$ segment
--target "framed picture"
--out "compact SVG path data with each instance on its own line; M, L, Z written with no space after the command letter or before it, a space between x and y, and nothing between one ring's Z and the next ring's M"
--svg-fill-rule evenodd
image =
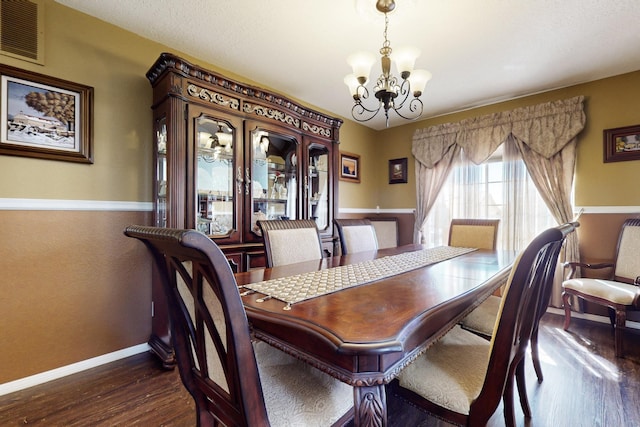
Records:
M604 146L604 162L612 162L632 160L640 160L640 125L631 126L611 129L607 129L603 131Z
M401 158L397 159L393 159L389 160L389 184L407 183L407 158Z
M356 182L360 183L360 156L350 153L340 152L340 179L346 181Z
M93 163L92 136L92 116L93 88L83 85L27 71L0 64L0 154L85 163Z

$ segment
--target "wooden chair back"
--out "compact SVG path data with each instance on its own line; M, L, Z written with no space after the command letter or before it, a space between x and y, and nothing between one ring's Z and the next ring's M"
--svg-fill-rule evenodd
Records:
M264 240L267 263L267 267L271 267L313 260L321 260L323 257L322 244L318 229L314 220L308 219L301 219L299 220L259 220L258 225L261 229Z
M545 292L555 273L558 256L566 236L575 229L577 223L568 223L545 231L538 235L519 256L514 264L506 286L506 292L502 299L494 334L491 341L491 349L487 371L480 395L472 402L470 413L476 421L483 420L485 424L496 409L502 397L509 399L513 399L513 386L516 370L524 358L534 327L538 320L538 308L545 303ZM512 405L504 405L512 411Z
M180 375L185 386L195 401L199 425L269 426L269 422L263 396L263 392L249 331L249 325L233 273L224 254L207 236L194 230L183 230L138 226L126 227L125 235L141 240L150 250L160 271L169 309L172 329L172 338Z
M378 249L378 243L374 227L368 219L334 219L334 223L338 231L342 254L345 255L351 253L376 250Z
M453 219L450 224L448 244L450 246L495 250L497 241L498 228L500 219Z

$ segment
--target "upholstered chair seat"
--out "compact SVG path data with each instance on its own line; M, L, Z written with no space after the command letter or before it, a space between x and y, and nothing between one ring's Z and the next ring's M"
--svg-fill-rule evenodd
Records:
M331 426L336 422L353 407L353 388L325 374L305 363L263 342L258 341L253 343L258 368L262 385L265 404L269 421L272 427L283 426L315 426L320 427Z
M436 404L458 413L469 415L471 403L477 398L481 391L485 379L490 351L490 342L469 331L464 330L460 326L456 326L429 349L424 356L419 358L402 371L398 378L400 386L411 391Z
M565 290L569 289L578 292L609 301L615 304L629 305L633 304L634 300L637 296L639 289L637 285L618 282L610 280L579 278L563 281L563 287Z
M462 321L464 328L470 331L480 335L486 338L490 338L493 334L495 325L496 318L501 302L501 298L495 295L491 295L476 308L465 317Z

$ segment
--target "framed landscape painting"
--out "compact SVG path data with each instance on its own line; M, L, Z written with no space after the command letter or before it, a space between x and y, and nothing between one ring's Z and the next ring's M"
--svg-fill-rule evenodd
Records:
M393 159L389 160L389 184L406 183L408 182L407 171L408 164L407 163L407 158L401 158L397 159Z
M603 131L604 147L604 162L614 162L632 160L640 160L640 125L629 126L611 129L607 129Z
M342 152L340 154L340 180L355 182L360 183L360 156L354 154Z
M83 85L3 65L0 66L0 154L87 163L93 163L92 138L92 114L93 88Z

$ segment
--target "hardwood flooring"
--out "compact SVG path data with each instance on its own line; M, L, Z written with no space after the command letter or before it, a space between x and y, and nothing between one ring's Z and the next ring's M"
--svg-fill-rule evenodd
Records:
M625 358L615 358L613 350L613 332L609 326L573 318L569 333L562 330L562 316L547 314L542 320L540 334L540 348L544 381L538 385L529 357L527 361L527 389L533 413L532 420L525 421L515 396L517 425L543 427L610 427L640 425L640 334L636 331L628 331L625 340ZM165 371L151 354L145 353L38 386L0 397L0 426L42 425L47 426L195 426L195 408L190 396L182 386L177 371ZM419 411L393 396L389 396L389 425L395 427L441 427L450 425ZM504 426L501 404L488 425L493 427Z

